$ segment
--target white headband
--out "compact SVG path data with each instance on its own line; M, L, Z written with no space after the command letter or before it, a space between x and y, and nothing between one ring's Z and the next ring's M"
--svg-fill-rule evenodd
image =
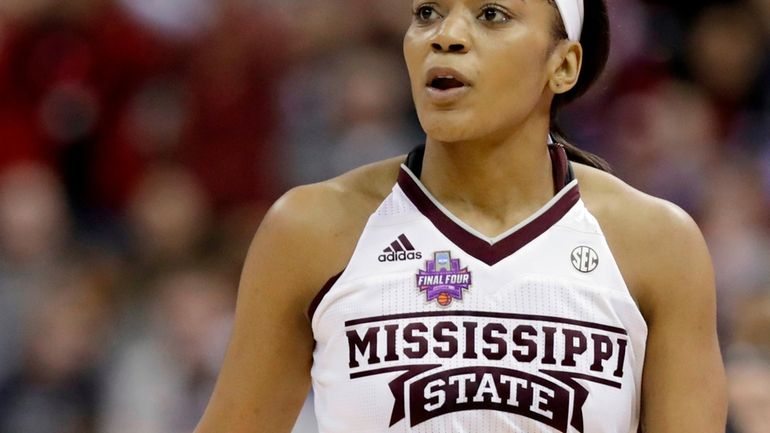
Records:
M584 4L583 0L556 0L556 3L562 17L569 39L573 41L579 41L581 36L584 19Z

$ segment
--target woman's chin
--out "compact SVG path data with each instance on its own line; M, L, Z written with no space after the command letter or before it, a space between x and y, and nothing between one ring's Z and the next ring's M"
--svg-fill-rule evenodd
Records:
M423 129L428 137L433 140L443 142L456 142L473 140L478 135L476 130L478 125L468 124L468 122L446 119L432 119L429 121L423 121L422 124Z

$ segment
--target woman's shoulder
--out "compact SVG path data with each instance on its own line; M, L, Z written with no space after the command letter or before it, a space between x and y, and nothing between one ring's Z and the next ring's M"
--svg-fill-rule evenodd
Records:
M307 271L318 278L328 278L342 270L352 255L356 244L370 216L388 195L396 182L399 166L406 156L401 156L360 167L339 176L321 182L294 187L285 193L273 204L260 225L257 235L261 232L285 246L292 246L292 260L310 263Z
M314 226L329 224L336 225L359 224L361 219L367 219L390 193L397 179L399 167L406 156L400 156L362 166L330 179L316 183L297 186L286 192L273 206L273 210L283 213L298 214Z
M679 233L686 234L694 230L699 232L692 218L687 213L674 203L645 193L631 186L612 174L581 164L574 164L576 175L580 184L580 193L586 206L602 225L603 230L618 230L631 237L635 235L643 236L668 234L673 235Z
M611 174L580 164L574 164L575 172L580 186L581 196L588 210L599 222L629 288L647 317L656 299L661 297L659 290L668 290L673 282L684 278L682 272L710 272L710 261L704 239L695 221L680 207L670 202L639 191Z
M652 230L681 229L692 224L692 220L687 213L675 204L665 200L645 193L631 186L612 174L581 164L574 164L576 176L580 184L581 196L589 209L601 222L611 225L619 225L626 228L630 228L632 223L634 228L640 231Z

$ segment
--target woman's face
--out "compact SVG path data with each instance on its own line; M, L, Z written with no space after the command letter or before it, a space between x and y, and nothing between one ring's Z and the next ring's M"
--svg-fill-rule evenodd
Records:
M547 116L552 96L548 87L551 69L560 62L554 59L552 28L557 11L545 0L498 0L492 3L487 0L414 0L413 5L413 21L404 38L404 52L417 113L424 130L432 139L448 142L472 140L514 130L537 112Z

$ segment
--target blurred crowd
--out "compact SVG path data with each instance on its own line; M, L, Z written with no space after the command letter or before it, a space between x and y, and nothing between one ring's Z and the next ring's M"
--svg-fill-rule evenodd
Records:
M315 0L0 0L0 433L191 433L211 392L229 334L238 279L245 252L267 206L289 186L326 179L364 163L404 153L424 138L413 111L401 49L402 35L410 19L409 1ZM729 377L730 433L770 432L770 0L718 1L608 0L614 37L610 64L600 83L584 98L561 114L561 121L575 143L607 158L618 176L636 187L679 204L694 216L707 236L717 271L720 337ZM313 432L311 414L294 431Z

